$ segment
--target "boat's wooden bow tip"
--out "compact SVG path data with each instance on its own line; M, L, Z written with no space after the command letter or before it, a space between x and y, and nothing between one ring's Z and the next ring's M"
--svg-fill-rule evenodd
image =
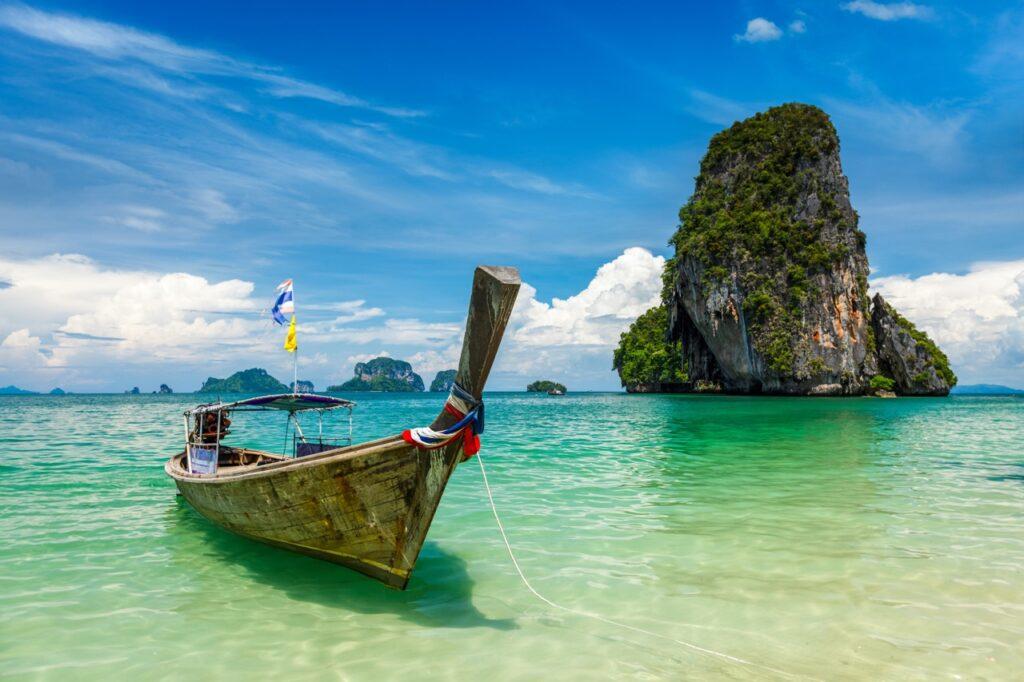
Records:
M521 279L518 268L511 266L503 266L481 265L477 268L504 284L521 284Z

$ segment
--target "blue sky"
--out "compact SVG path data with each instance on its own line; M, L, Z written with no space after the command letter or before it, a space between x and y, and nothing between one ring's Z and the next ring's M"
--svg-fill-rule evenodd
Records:
M617 332L656 298L656 273L709 137L733 121L780 102L805 101L824 107L838 128L853 201L866 231L874 284L945 345L964 381L1024 381L1024 3L885 3L845 2L656 3L327 3L304 7L253 3L241 14L234 3L76 3L0 4L0 381L37 389L114 390L167 382L179 390L195 388L206 377L257 364L287 376L280 335L261 314L281 279L295 278L303 374L321 386L348 378L354 361L382 352L412 360L425 376L454 363L471 270L476 263L517 264L527 284L491 388L516 388L540 376L561 379L576 389L618 388L609 359Z

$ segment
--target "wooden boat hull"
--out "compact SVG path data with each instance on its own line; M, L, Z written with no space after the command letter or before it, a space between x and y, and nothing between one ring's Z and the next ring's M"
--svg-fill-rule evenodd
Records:
M461 447L451 446L429 451L417 449L396 437L306 458L263 466L250 472L220 479L188 475L183 453L169 461L165 468L189 503L203 516L227 530L258 541L337 563L372 577L400 590L405 588L446 485L461 456Z
M184 452L173 457L165 464L165 472L173 478L180 492L201 515L232 532L265 543L341 564L402 590L406 586L450 476L463 457L462 438L435 450L418 449L396 436L295 459L250 451L261 463L227 467L211 475L189 473ZM513 268L484 266L476 268L456 382L479 401L520 287L519 273ZM431 425L435 430L447 429L458 419L444 410Z

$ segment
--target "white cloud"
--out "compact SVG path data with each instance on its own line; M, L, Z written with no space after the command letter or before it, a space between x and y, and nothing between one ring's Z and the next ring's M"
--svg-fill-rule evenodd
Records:
M460 323L438 322L428 322L413 318L393 318L384 320L384 324L370 327L342 327L315 334L316 341L338 341L356 344L366 344L378 341L398 345L436 346L450 343L461 331Z
M870 18L885 21L890 21L902 19L930 19L935 15L930 7L909 2L887 3L881 3L870 0L855 0L841 6L846 12L858 13Z
M581 188L561 185L539 174L512 168L504 168L502 169L491 169L483 172L483 174L510 188L550 195L571 195L588 197L592 196Z
M802 20L795 20L789 23L788 28L791 33L802 34L806 32L806 23Z
M234 223L240 220L239 212L227 202L223 193L217 190L207 188L194 190L191 196L193 208L211 223Z
M928 333L949 356L954 369L960 375L963 383L984 382L1024 384L1024 260L974 263L966 274L934 273L914 278L898 275L877 278L871 281L872 288L878 291L902 314Z
M455 343L443 349L430 349L418 352L409 357L408 361L421 376L428 387L438 371L457 368L461 351L461 343Z
M165 212L157 208L147 206L125 205L120 208L119 215L106 217L105 220L110 223L123 226L130 229L146 233L153 233L162 231L164 227L161 221L166 216Z
M49 358L41 351L42 346L41 339L32 335L28 329L19 329L8 334L0 344L0 371L8 372L23 367L37 368L46 366Z
M778 40L782 35L782 30L773 22L763 18L758 17L748 21L745 33L735 35L734 38L737 42L746 42L750 43L763 42Z
M105 269L84 256L55 254L44 258L22 261L0 260L0 278L11 285L0 290L0 332L13 327L4 341L0 365L27 374L63 369L106 368L134 363L207 361L224 356L228 349L252 349L262 344L261 323L255 316L262 305L252 298L253 283L235 279L215 282L190 274Z
M621 333L639 315L660 303L661 277L665 258L633 246L612 261L601 266L583 291L564 299L555 298L549 303L537 299L537 290L525 282L522 286L497 363L496 372L517 377L540 375L564 378L569 375L595 383L607 383L612 353Z

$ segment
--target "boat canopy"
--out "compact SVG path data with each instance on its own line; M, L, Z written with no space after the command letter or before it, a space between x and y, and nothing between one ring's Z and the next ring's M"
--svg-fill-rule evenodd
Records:
M351 409L355 406L354 402L339 398L317 394L305 393L292 394L288 393L255 397L227 403L215 403L199 406L185 413L191 415L229 411L246 411L279 410L291 413L312 410L329 410L341 408Z

